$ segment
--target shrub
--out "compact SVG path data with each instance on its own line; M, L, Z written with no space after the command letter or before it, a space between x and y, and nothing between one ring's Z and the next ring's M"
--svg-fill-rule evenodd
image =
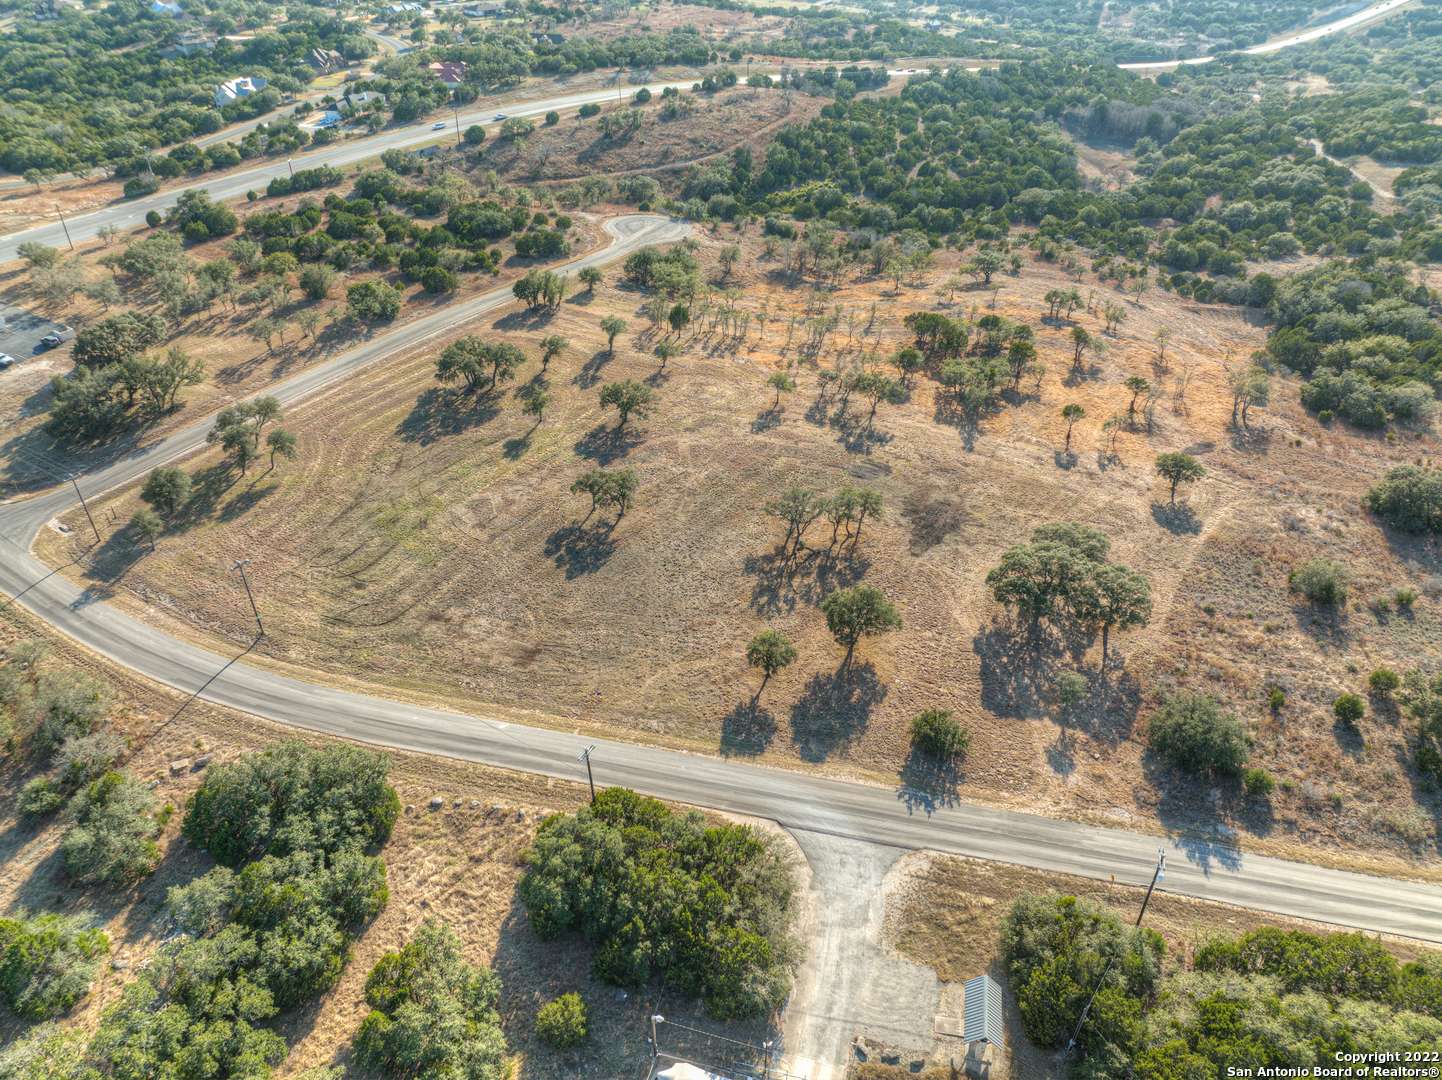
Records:
M601 105L594 103L586 103L581 106L578 111L579 116L584 119L597 115L601 112Z
M87 993L99 967L100 959L109 951L109 940L101 930L91 928L88 917L45 914L27 918L23 911L18 918L0 919L0 995L15 1014L29 1020L48 1020L66 1013Z
M1270 795L1276 787L1275 779L1267 772L1259 768L1248 768L1243 771L1242 777L1244 789L1248 796L1258 798Z
M1090 989L1096 987L1096 995L1076 1046L1083 1060L1130 1060L1141 1045L1141 1004L1152 996L1160 979L1164 942L1154 931L1124 926L1114 913L1094 903L1071 896L1024 894L1013 904L1003 924L1001 935L1002 954L1017 1001L1024 1031L1033 1042L1046 1049L1065 1046L1075 1030Z
M1304 563L1289 575L1289 586L1300 593L1312 603L1329 606L1338 606L1346 602L1349 582L1347 571L1341 564L1327 558L1315 558Z
M64 792L51 777L36 777L26 783L20 791L17 804L17 810L22 817L37 818L47 816L60 808L65 802Z
M656 974L670 987L701 998L715 1019L765 1016L784 1001L790 985L791 947L787 932L793 881L781 857L762 835L742 825L707 826L699 814L674 815L657 800L612 787L574 815L555 815L543 823L526 858L529 867L518 889L533 928L545 939L573 931L598 944L592 970L605 981L639 988Z
M365 322L389 322L398 315L403 299L399 290L380 281L367 281L351 285L347 291L347 309L353 317Z
M1232 713L1223 711L1217 702L1207 695L1179 693L1168 696L1149 721L1148 736L1151 747L1174 767L1193 774L1207 776L1215 773L1236 775L1245 763L1249 752L1249 740L1242 722Z
M1384 699L1390 699L1401 684L1401 678L1397 672L1387 667L1380 667L1371 672L1368 679L1369 690L1375 695Z
M1333 712L1337 720L1350 727L1355 728L1365 713L1365 704L1362 698L1354 693L1345 693L1334 699Z
M1381 481L1366 493L1362 502L1366 508L1392 526L1405 532L1435 534L1442 533L1442 470L1403 465L1391 469Z
M911 722L911 736L913 745L934 757L948 759L965 755L969 746L969 734L952 716L949 711L938 709L927 709L918 714Z
M338 275L332 268L322 265L314 265L305 267L300 273L298 279L299 286L308 299L319 300L328 297Z
M391 1077L454 1076L477 1080L502 1080L509 1075L506 1044L496 1007L501 982L491 971L468 964L461 955L460 941L447 925L427 919L399 952L387 953L377 963L366 980L365 997L372 1010L363 1021L355 1041L358 1059Z
M1069 708L1085 700L1090 687L1087 678L1079 672L1072 671L1060 674L1057 678L1055 688L1058 700L1064 708Z
M1410 610L1413 606L1418 598L1418 591L1409 587L1403 587L1394 591L1392 598L1394 603L1401 609L1406 610Z
M1275 687L1269 690L1267 699L1269 709L1274 713L1279 712L1285 706L1286 700L1285 692L1279 688Z
M67 874L77 882L125 886L150 873L159 862L160 852L155 840L161 826L155 816L156 799L146 786L128 774L111 771L84 787L71 800L65 811L71 823L61 843L61 851Z
M535 1024L537 1035L550 1046L563 1049L573 1047L585 1040L588 1034L587 1011L583 1000L577 993L571 992L563 995L541 1006L537 1013Z
M82 672L71 669L42 670L18 703L17 712L21 730L29 736L33 750L46 758L67 739L73 736L89 734L99 723L109 709L110 691L108 685Z
M420 283L426 292L432 294L440 294L452 292L459 286L459 279L455 273L443 266L436 265L427 267L421 272Z
M123 755L126 744L122 737L112 732L100 731L93 734L69 737L61 746L57 755L57 761L63 783L72 790L93 781L113 768Z
M225 765L213 766L187 805L182 831L188 840L211 853L222 865L233 866L265 854L283 855L299 850L335 851L347 846L376 847L388 837L400 810L399 799L386 781L388 762L383 754L341 744L314 749L292 739Z

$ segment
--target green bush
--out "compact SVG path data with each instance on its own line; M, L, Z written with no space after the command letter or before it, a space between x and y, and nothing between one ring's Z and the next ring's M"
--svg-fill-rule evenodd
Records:
M1279 688L1274 687L1268 693L1268 704L1269 708L1273 713L1277 713L1285 706L1286 700L1285 692Z
M31 779L21 789L17 803L18 812L24 817L31 818L45 817L59 809L65 802L65 793L53 778L43 776Z
M1169 695L1148 722L1148 735L1151 748L1174 767L1196 775L1237 774L1246 762L1250 747L1250 740L1241 721L1232 713L1223 711L1217 702L1209 696L1189 693Z
M63 783L68 789L73 790L98 778L114 768L124 754L126 743L122 737L110 731L99 731L88 735L72 736L61 745L55 758Z
M1333 712L1337 720L1351 727L1355 727L1365 714L1365 704L1362 698L1354 693L1345 693L1334 699Z
M152 872L159 861L160 851L155 839L161 829L156 814L156 799L147 786L128 774L111 770L81 789L67 805L66 814L70 824L60 846L66 872L73 880L83 883L102 883L114 886L128 885Z
M1389 700L1401 685L1401 677L1395 670L1385 667L1379 667L1371 672L1368 679L1369 690L1377 696Z
M585 1040L588 1034L587 1011L583 1000L577 993L571 992L563 995L541 1006L537 1013L535 1024L537 1035L550 1046L563 1049L573 1047Z
M1442 534L1442 470L1409 465L1392 468L1381 482L1369 489L1363 500L1364 506L1390 525L1405 532L1421 534Z
M913 718L911 725L912 744L935 758L948 759L964 756L969 748L969 734L952 716L949 711L937 709L926 709Z
M1266 797L1274 791L1276 783L1273 777L1263 769L1257 768L1248 768L1243 771L1242 777L1244 789L1247 795L1254 798Z
M1397 607L1403 610L1410 610L1413 606L1418 598L1418 591L1409 587L1403 587L1395 590L1393 594L1393 600Z
M89 917L44 914L28 917L23 912L16 918L0 919L0 996L15 1014L29 1020L48 1020L68 1012L89 990L103 956L109 951L109 940L103 932L92 927Z
M527 856L528 868L518 889L533 928L544 939L575 931L599 946L592 961L595 974L607 981L639 988L656 974L672 989L701 998L715 1019L765 1016L782 1004L789 989L792 952L788 930L793 880L782 858L764 836L740 824L708 827L699 814L674 815L657 800L612 787L575 815L556 815L544 821Z
M463 1077L469 1080L502 1080L509 1075L506 1044L496 1007L501 982L491 971L468 964L461 955L460 941L447 925L427 919L400 951L383 955L366 980L365 997L372 1010L363 1021L355 1041L358 1060L392 1077Z
M16 708L20 728L37 754L47 758L69 737L88 734L97 727L109 709L111 697L108 685L82 672L72 669L41 669L29 688L22 693Z
M1111 910L1073 896L1025 894L1014 902L1003 924L1001 935L1002 956L1016 997L1024 1031L1041 1048L1056 1049L1066 1046L1076 1028L1091 990L1097 988L1092 1008L1081 1028L1077 1049L1083 1063L1129 1060L1142 1043L1142 1006L1155 992L1160 979L1164 942L1154 931L1125 926Z
M1331 559L1317 558L1306 562L1292 572L1289 577L1289 585L1316 605L1339 606L1345 603L1348 591L1349 577L1345 567Z
M212 767L188 804L183 825L184 835L194 844L210 852L222 865L233 866L265 854L283 855L298 850L321 849L332 852L351 845L367 849L385 842L401 810L398 798L386 780L388 762L383 754L351 746L331 745L317 750L291 739L231 763Z

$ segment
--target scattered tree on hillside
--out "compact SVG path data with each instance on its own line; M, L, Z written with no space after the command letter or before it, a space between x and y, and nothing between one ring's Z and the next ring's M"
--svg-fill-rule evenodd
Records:
M772 676L796 660L797 651L785 634L773 629L767 629L757 634L748 644L746 650L747 663L762 672L763 678L753 698L753 705L757 702Z
M1183 452L1166 452L1158 455L1156 462L1156 473L1167 480L1170 486L1170 503L1174 506L1177 488L1181 483L1194 482L1205 476L1205 469L1197 459Z
M607 384L600 392L600 404L604 407L612 407L616 409L619 417L616 430L620 431L631 417L644 418L648 413L655 394L648 385L631 379Z
M872 586L863 584L834 591L825 597L821 606L829 629L839 644L846 648L842 668L849 671L855 648L862 637L878 635L901 627L901 619L895 608L880 590Z

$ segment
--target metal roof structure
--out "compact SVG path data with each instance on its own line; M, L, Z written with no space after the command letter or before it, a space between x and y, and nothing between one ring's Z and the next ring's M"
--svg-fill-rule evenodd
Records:
M964 998L963 1011L963 1039L968 1042L983 1042L1004 1047L1005 1037L1003 998L999 985L987 975L983 974L963 983Z

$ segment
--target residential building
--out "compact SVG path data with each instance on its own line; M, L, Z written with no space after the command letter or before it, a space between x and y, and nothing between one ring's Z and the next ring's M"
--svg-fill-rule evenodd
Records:
M464 62L454 61L436 61L429 64L426 70L448 88L454 89L464 84L467 70L467 66Z
M268 84L265 78L258 76L245 76L229 80L216 87L214 98L215 106L219 108L264 90Z

